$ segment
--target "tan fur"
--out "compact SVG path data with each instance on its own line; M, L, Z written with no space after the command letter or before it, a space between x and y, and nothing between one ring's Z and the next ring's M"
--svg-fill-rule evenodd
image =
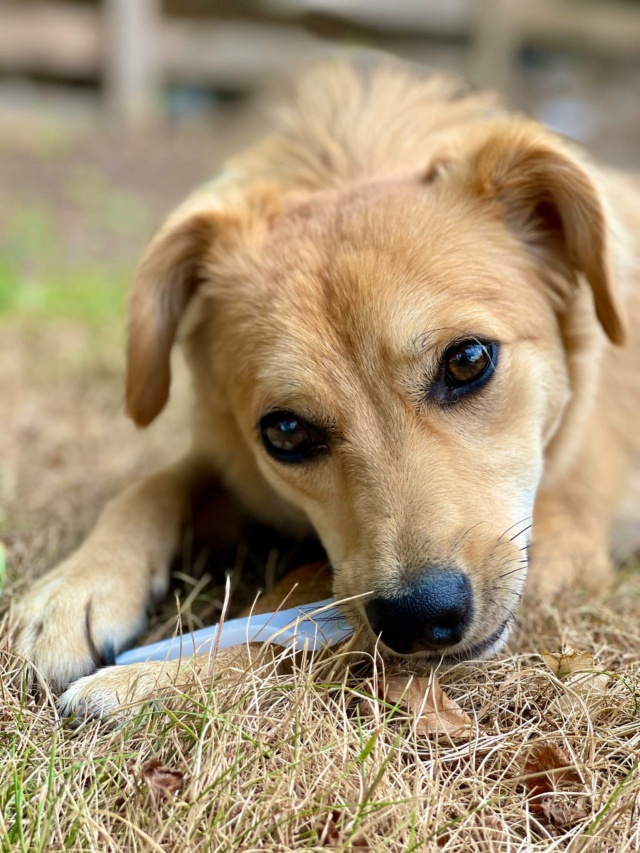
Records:
M169 353L183 314L183 343L195 386L193 452L187 461L118 497L84 547L18 603L19 647L46 678L61 686L93 669L91 649L107 642L117 651L139 630L150 589L163 586L197 474L211 470L260 520L295 531L311 527L320 536L334 567L334 595L359 598L344 609L353 622L363 622L363 601L374 590L396 591L425 565L457 564L471 579L476 604L466 647L473 649L515 612L524 584L531 520L535 517L528 587L549 597L578 583L600 593L610 581L609 536L626 473L637 461L640 440L632 422L640 410L637 337L640 188L630 180L590 164L582 153L533 122L501 111L492 96L468 92L456 78L425 74L396 61L378 58L364 63L337 62L318 69L302 85L280 128L181 206L151 245L131 289L127 408L142 427L160 412L169 392ZM495 379L472 400L444 409L425 398L443 350L460 336L483 336L502 344ZM289 409L331 430L330 455L309 466L284 466L265 455L255 424L270 409ZM67 711L99 691L114 703L132 674L111 668L82 683L64 700ZM107 551L106 542L118 542L117 557ZM176 668L164 667L162 679L175 677Z

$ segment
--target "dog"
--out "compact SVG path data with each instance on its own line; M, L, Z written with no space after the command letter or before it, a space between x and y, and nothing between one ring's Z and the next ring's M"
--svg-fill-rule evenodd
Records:
M141 261L130 293L126 410L140 428L160 415L170 392L172 347L178 336L194 381L193 447L184 460L128 488L108 506L81 549L37 583L15 606L18 650L55 689L70 688L61 701L66 712L85 706L115 707L132 684L145 696L177 677L178 665L103 668L142 631L149 606L167 591L170 564L195 498L217 489L219 519L223 519L220 488L235 496L250 515L281 530L316 533L333 566L333 592L349 619L386 653L441 663L495 656L507 639L525 585L545 600L580 585L596 596L611 583L610 534L638 462L640 393L637 322L640 305L640 184L627 175L593 164L580 149L533 121L508 111L493 94L477 92L457 77L430 73L395 59L368 55L325 63L305 77L275 130L187 200L163 225Z

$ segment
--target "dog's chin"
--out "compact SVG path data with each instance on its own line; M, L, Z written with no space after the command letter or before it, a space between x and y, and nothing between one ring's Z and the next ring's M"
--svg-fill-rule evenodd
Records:
M464 648L459 651L454 651L444 657L444 664L451 664L464 661L488 659L492 658L498 655L506 645L510 635L512 622L511 617L499 626L497 630L483 640L465 649Z
M491 634L478 642L469 645L461 644L450 651L437 653L424 651L405 655L400 655L387 647L380 640L379 645L380 650L384 652L385 657L391 657L398 660L413 661L422 664L431 664L440 668L447 667L466 661L489 659L498 655L505 646L510 636L512 621L511 617L504 622Z

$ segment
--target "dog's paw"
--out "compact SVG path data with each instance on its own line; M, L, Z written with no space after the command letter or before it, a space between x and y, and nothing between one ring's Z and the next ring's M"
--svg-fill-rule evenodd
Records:
M279 670L283 650L270 644L251 643L218 650L215 655L208 653L173 661L152 661L128 665L107 667L87 677L83 677L71 684L58 701L58 707L62 716L73 717L78 721L108 717L122 719L136 712L142 703L151 701L179 708L188 696L205 698L214 680L216 688L235 687L245 679L250 671L259 672L264 665L270 673Z
M537 601L558 602L566 595L575 596L577 591L589 599L596 599L608 591L614 580L614 565L608 553L603 550L586 551L576 548L568 552L566 548L562 553L549 555L545 558L534 553L534 557L528 573L526 597Z
M146 623L151 592L142 572L125 573L106 566L99 570L94 564L89 568L76 556L36 583L14 607L15 651L32 665L37 675L56 690L62 689L75 680L92 672L98 667L113 663L116 655L140 633Z
M73 717L78 721L110 717L117 718L125 717L134 712L142 702L161 699L159 692L171 684L177 673L177 664L170 662L149 662L125 666L109 666L91 675L79 679L71 684L58 700L58 709L63 717Z

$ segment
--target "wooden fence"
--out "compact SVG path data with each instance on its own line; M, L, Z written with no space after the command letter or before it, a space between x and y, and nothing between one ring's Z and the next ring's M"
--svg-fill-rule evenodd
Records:
M218 20L192 20L163 16L160 0L102 0L94 5L75 4L61 0L34 0L27 2L0 0L0 70L36 72L73 78L97 77L103 81L106 108L118 113L123 120L133 123L148 120L161 110L163 83L168 80L230 86L252 86L328 52L333 46L310 35L294 21L282 23ZM455 14L442 17L442 0L414 0L403 5L402 25L413 24L413 32L427 35L445 26L451 32L469 36L469 74L480 83L504 88L517 68L517 54L524 43L559 44L618 55L640 55L640 6L617 0L456 0ZM390 24L386 1L342 0L336 8L348 22L351 16L376 28L376 9L387 9L385 22ZM322 0L288 0L288 9L323 11Z

